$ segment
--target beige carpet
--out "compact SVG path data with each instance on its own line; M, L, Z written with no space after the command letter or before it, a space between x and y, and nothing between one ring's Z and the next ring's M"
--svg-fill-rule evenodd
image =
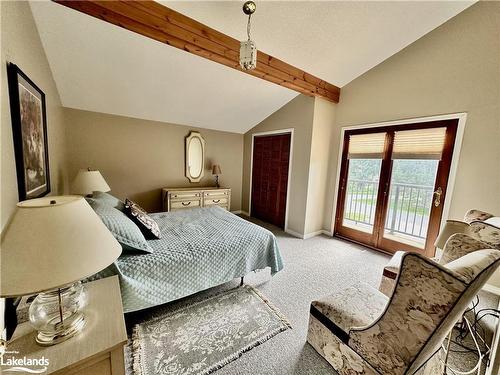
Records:
M276 234L285 265L284 270L271 278L268 270L250 274L245 278L245 282L259 289L289 320L293 329L284 332L250 351L240 358L217 371L216 375L251 375L308 374L312 375L335 374L334 370L306 342L306 336L309 313L309 306L311 301L360 281L366 282L374 286L378 286L383 267L390 257L361 246L325 236L319 236L305 240L295 238L274 227L261 223ZM234 282L203 292L168 305L171 309L201 300L222 290L233 288L238 285L239 279ZM144 312L126 317L130 326ZM493 296L483 293L482 296L490 305L496 303Z

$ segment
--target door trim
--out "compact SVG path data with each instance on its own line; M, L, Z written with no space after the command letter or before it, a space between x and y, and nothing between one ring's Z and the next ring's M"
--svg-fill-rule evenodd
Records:
M288 229L289 208L291 176L293 155L294 135L294 128L286 128L288 129L283 129L253 133L252 132L251 144L250 167L249 197L249 204L248 209L249 217L251 214L252 192L253 161L254 143L255 137L262 136L275 135L290 134L290 148L288 166L287 194L286 200L285 213L285 218L284 231L286 232Z
M334 235L336 222L338 194L340 185L342 158L344 144L345 132L349 130L372 128L391 126L403 125L415 123L422 123L443 120L457 119L458 122L449 175L446 191L445 201L444 199L440 228L441 230L448 217L453 193L454 189L458 164L467 117L467 112L454 113L423 117L419 117L382 122L372 123L368 123L357 125L340 127L341 129L335 185L333 202L332 207L332 212L330 234L332 237Z

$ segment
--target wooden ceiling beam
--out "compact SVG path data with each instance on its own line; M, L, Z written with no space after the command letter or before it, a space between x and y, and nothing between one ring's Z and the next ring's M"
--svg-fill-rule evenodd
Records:
M335 86L268 54L258 51L257 58L257 67L253 70L242 70L239 65L239 41L154 1L102 1L90 0L84 1L62 0L54 0L55 2L158 41L249 74L293 90L309 96L319 96L333 102L339 102L340 89Z

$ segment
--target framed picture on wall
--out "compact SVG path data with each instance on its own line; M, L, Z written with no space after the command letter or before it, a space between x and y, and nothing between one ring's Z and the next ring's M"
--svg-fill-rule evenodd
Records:
M9 93L15 155L19 197L20 201L44 196L50 192L50 181L47 134L45 94L13 63L7 63L8 75Z

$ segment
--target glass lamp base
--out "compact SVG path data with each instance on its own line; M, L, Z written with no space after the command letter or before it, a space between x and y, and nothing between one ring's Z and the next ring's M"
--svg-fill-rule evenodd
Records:
M85 317L83 313L76 313L70 318L71 322L69 322L65 319L62 324L59 324L56 330L52 331L38 331L36 341L39 345L46 346L54 345L64 341L76 335L82 331L86 323ZM59 322L59 318L57 318L57 322Z
M37 296L31 305L29 311L30 321L32 325L38 332L36 339L37 343L44 346L50 346L64 341L72 337L81 332L86 323L85 317L82 310L87 304L87 295L82 283L78 282L65 287L41 293Z

